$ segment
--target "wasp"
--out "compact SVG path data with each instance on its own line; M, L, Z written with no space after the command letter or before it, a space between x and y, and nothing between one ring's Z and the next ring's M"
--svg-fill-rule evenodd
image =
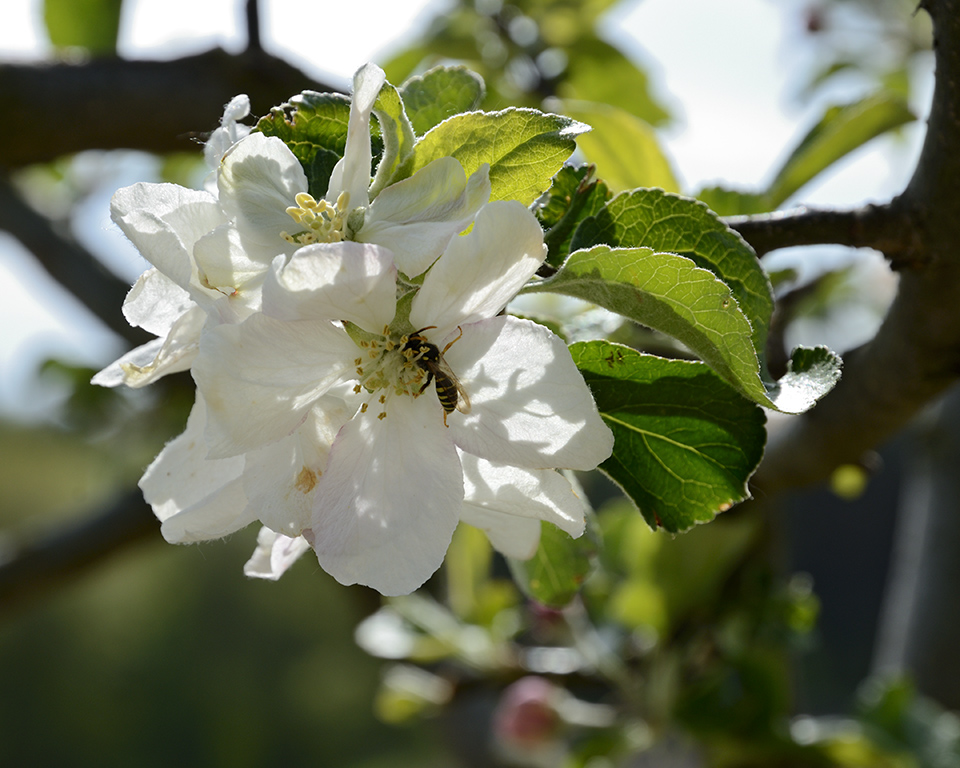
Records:
M445 363L443 355L452 345L462 337L462 328L458 335L441 350L422 335L423 332L437 326L427 326L410 335L402 350L409 350L415 355L412 359L420 369L426 373L426 380L417 394L422 394L433 380L435 381L437 395L444 412L444 425L448 426L446 420L448 415L455 410L468 414L470 408L469 398L457 378Z

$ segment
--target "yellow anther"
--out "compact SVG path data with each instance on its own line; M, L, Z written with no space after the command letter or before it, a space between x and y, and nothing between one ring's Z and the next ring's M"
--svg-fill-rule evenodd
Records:
M311 210L316 210L318 206L317 202L309 193L301 192L295 196L295 201L300 208ZM287 209L289 213L291 209Z

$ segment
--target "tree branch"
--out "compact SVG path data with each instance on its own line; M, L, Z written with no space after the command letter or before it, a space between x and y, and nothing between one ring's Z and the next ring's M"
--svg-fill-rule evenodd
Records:
M172 61L131 61L119 59L94 59L84 63L16 64L0 65L0 115L0 165L9 168L51 161L62 155L85 150L128 148L160 153L192 150L191 138L217 127L223 105L240 92L249 94L255 112L262 113L305 89L342 90L325 83L318 83L291 65L256 48L234 56L218 49Z
M0 561L0 609L6 609L37 594L61 585L81 571L99 562L105 557L147 536L159 538L157 521L137 489L121 498L99 516L81 521L35 542L15 544L9 556Z
M247 51L263 51L260 33L260 28L259 5L258 0L246 0L245 11L246 23L248 36Z
M97 317L112 330L135 345L144 343L149 337L145 332L128 324L119 310L129 289L128 285L106 269L100 261L71 237L57 232L52 222L27 204L6 178L0 176L0 229L7 231L29 250L52 277L75 296Z
M960 0L927 0L922 4L932 16L935 34L936 84L926 138L915 173L904 193L885 207L886 215L912 229L910 252L924 254L923 262L912 262L902 269L898 294L874 340L846 356L843 379L814 410L792 420L782 429L771 431L767 454L755 478L756 485L768 492L821 481L839 464L856 462L865 451L880 444L901 428L921 409L960 377L960 313L957 306L960 277L960 125Z
M910 216L904 204L896 202L878 205L872 204L846 211L809 209L802 207L792 211L771 213L754 216L738 216L726 218L725 222L743 236L760 256L776 249L795 246L826 244L838 244L857 248L866 247L883 252L897 268L922 261L919 245L914 235Z

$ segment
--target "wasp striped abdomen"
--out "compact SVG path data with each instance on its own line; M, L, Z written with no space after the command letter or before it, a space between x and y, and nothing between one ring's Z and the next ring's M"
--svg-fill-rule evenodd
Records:
M443 354L438 347L421 335L427 328L423 328L411 335L405 343L403 349L413 352L412 360L426 375L426 380L418 392L422 394L433 380L435 382L438 399L444 411L444 423L446 426L446 417L456 409L465 413L469 411L469 400L462 386L443 359ZM459 336L444 347L443 353L461 337Z

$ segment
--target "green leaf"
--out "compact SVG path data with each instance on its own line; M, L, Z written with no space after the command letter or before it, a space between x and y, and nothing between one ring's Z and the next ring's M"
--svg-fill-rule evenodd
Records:
M769 399L769 406L786 413L802 413L809 409L835 386L841 375L842 360L834 353L825 347L807 348L799 347L794 349L788 367L788 372L774 384L768 385Z
M599 212L610 196L609 190L604 183L594 177L595 166L584 165L577 168L565 166L558 172L543 204L535 212L542 226L547 230L544 240L548 247L547 263L555 267L559 267L568 255L573 235L582 220Z
M707 205L712 211L721 216L748 215L770 211L771 207L768 200L763 194L731 189L719 186L703 187L693 196Z
M276 136L284 141L303 166L308 179L310 194L319 199L325 197L332 168L344 153L350 109L350 98L340 94L305 91L288 102L271 110L270 114L260 119L255 129L269 136Z
M600 244L588 250L574 251L556 276L525 288L526 293L555 292L589 301L646 326L667 333L685 344L749 399L767 404L766 392L760 377L759 364L752 340L753 331L747 318L740 309L731 289L711 272L698 266L690 258L670 253L660 253L651 248L613 248Z
M651 125L660 126L670 118L669 112L651 95L646 73L639 69L623 52L592 34L579 34L567 50L569 62L563 78L558 86L558 95L563 98L587 100L611 105L637 117Z
M400 94L394 86L385 82L374 105L373 111L377 119L384 149L370 191L370 199L374 198L393 176L400 164L408 158L412 152L416 140L413 128L406 114Z
M599 467L615 481L634 502L650 526L678 533L712 519L720 512L749 497L747 482L762 458L765 441L765 414L757 405L748 402L701 362L666 360L606 341L579 342L570 347L571 354L594 396L602 418L615 434L614 454Z
M525 595L549 607L563 607L575 597L591 568L591 559L595 551L594 545L587 535L574 539L553 525L541 523L541 535L539 547L532 559L524 561L507 558L513 579Z
M44 0L44 20L51 43L57 48L80 47L87 49L94 56L107 56L115 54L122 4L122 0Z
M510 108L494 113L474 112L456 115L434 127L417 144L411 156L401 167L393 180L397 181L410 176L437 158L451 156L460 161L468 177L484 163L490 163L491 200L515 199L528 206L550 186L551 180L575 148L574 137L589 128L569 118L524 108Z
M601 243L616 247L644 246L657 251L677 253L690 259L699 267L709 271L726 284L752 327L753 346L759 359L763 360L767 332L773 308L772 288L752 249L739 234L728 227L701 202L656 190L635 190L617 196L601 211L581 224L574 237L571 248L576 249L593 246Z
M881 91L852 104L828 108L824 116L808 133L787 159L765 194L769 201L771 210L781 204L803 186L842 157L876 137L915 119L902 96L886 91Z
M614 192L641 187L659 187L669 192L679 191L679 186L669 160L664 154L655 133L648 123L620 108L601 103L569 100L563 102L560 111L591 126L592 130L577 137L578 146L590 162L598 165L599 175Z
M422 75L408 79L400 88L400 94L416 135L422 135L441 122L453 115L478 109L485 93L484 83L480 76L463 66L441 66L430 70Z

